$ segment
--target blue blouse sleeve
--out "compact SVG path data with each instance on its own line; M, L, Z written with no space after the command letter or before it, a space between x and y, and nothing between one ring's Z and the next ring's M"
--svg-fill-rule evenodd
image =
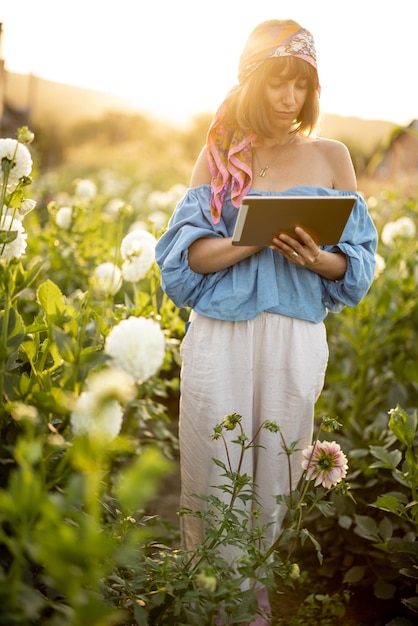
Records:
M199 238L229 237L225 224L222 219L215 227L210 221L210 212L202 210L203 205L209 206L210 196L210 186L203 186L188 189L185 195L176 208L170 220L166 231L157 242L156 249L156 261L160 268L161 274L161 281L163 290L178 307L194 307L206 291L212 289L217 282L221 280L227 270L223 270L212 274L202 274L194 272L190 267L188 261L188 247Z
M360 194L356 194L358 198L339 242L337 246L325 246L324 249L331 251L341 250L347 257L347 268L344 278L338 281L333 281L322 278L323 301L328 310L335 312L341 311L344 306L356 306L366 294L373 282L375 271L375 254L377 246L377 231L370 217L366 203Z

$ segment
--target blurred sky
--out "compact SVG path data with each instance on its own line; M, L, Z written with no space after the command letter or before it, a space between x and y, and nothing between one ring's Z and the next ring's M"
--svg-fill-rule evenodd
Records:
M391 121L405 126L418 116L418 98L416 13L418 0L289 0L285 3L271 0L212 0L205 2L197 0L1 0L0 20L3 24L3 56L8 71L34 74L50 80L117 94L137 102L142 110L171 121L183 122L196 113L213 112L236 81L238 60L249 33L259 23L268 19L294 19L313 33L316 43L322 89L321 106L325 113Z

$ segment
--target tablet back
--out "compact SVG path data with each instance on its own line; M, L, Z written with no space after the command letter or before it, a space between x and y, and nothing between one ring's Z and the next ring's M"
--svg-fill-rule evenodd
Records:
M296 238L294 228L299 225L308 232L319 245L333 245L338 243L357 197L353 196L246 196L239 210L232 241L233 245L269 245L274 235L284 232Z

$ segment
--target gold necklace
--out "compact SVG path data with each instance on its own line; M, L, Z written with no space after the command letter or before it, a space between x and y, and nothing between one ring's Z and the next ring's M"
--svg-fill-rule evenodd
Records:
M258 175L263 178L267 175L267 171L274 163L278 157L280 151L278 151L272 161L268 164L267 164L263 167L260 162L255 148L253 147L254 154L258 165L260 167L260 171Z
M258 165L260 167L260 171L258 175L263 178L266 176L268 170L274 163L277 159L280 153L280 151L283 147L288 145L294 142L295 141L295 137L293 134L287 143L280 145L278 150L272 161L264 166L262 166L259 160L255 147L252 148Z

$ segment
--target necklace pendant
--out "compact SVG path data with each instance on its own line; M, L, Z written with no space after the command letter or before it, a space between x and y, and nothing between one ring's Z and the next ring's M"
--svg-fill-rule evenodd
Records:
M269 169L269 165L265 165L267 166L263 167L259 173L259 177L265 177L268 169Z

